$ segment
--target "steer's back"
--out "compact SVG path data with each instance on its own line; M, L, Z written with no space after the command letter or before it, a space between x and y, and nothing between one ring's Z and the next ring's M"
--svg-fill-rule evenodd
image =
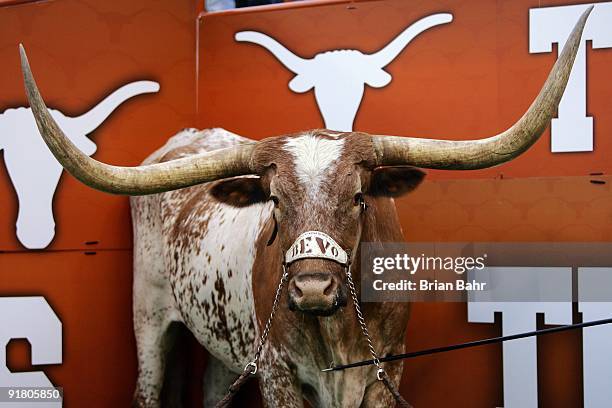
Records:
M131 201L134 235L134 307L135 331L148 330L152 320L161 319L182 321L208 350L232 369L240 370L251 353L256 336L251 278L257 238L272 209L270 204L260 204L238 209L216 201L209 193L211 182L180 190L148 196L133 197ZM186 129L169 139L166 144L146 159L144 164L157 163L242 143L249 140L221 129L196 130Z

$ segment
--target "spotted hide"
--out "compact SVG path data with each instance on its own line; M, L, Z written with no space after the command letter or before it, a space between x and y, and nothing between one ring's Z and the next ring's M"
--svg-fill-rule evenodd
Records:
M392 197L414 188L423 176L417 169L408 169L409 186L375 185L376 172L363 170L374 160L371 139L358 133L342 133L319 130L263 140L253 158L260 170L259 175L219 181L170 192L131 198L134 234L134 324L138 350L139 376L134 400L137 407L159 407L167 352L173 343L171 323L184 324L211 355L204 381L205 406L211 406L224 395L228 387L252 357L260 334L270 312L275 291L282 274L283 254L303 231L316 230L331 235L344 249L358 250L360 241L399 241L403 238ZM352 306L347 307L344 268L328 260L310 259L296 262L288 268L290 281L281 298L280 307L259 363L258 379L265 405L271 407L302 407L305 399L314 407L388 407L393 405L392 397L375 378L375 370L367 367L332 373L320 373L332 361L337 364L370 358ZM375 345L381 354L402 352L409 309L407 304L362 304ZM242 143L249 140L221 129L199 131L188 129L176 135L146 160L146 164L157 163ZM309 303L302 300L320 285L326 295ZM398 383L402 370L401 362L388 366L389 374ZM359 261L352 272L359 284ZM365 200L368 209L362 213L361 200Z

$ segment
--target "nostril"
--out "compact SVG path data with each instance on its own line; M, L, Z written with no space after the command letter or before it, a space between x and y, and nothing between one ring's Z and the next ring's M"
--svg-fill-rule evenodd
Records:
M328 274L316 273L317 274L310 273L296 276L293 280L291 285L292 293L296 298L306 297L310 298L315 297L330 297L333 293L337 286L334 278Z
M329 283L326 288L325 288L323 293L327 296L331 295L335 290L336 286L336 283L334 279L331 279Z
M340 307L346 305L346 296L343 294L345 290L341 280L336 276L330 273L316 272L304 272L295 275L290 281L288 286L289 304L290 310L303 312L319 316L330 316Z
M296 298L301 298L303 295L303 293L296 283L293 279L290 283L290 291L292 295Z

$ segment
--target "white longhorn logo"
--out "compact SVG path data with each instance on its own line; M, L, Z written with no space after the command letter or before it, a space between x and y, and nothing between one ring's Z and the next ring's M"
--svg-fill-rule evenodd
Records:
M382 88L389 84L392 78L384 69L388 64L392 62L415 37L424 31L435 26L451 22L453 18L451 14L441 13L425 17L412 24L381 50L372 54L365 54L357 50L334 50L321 53L310 59L305 59L296 55L270 36L254 31L243 31L235 34L236 41L250 42L260 45L269 51L288 69L296 74L289 84L289 88L296 93L304 93L314 88L315 97L327 129L342 131L352 131L354 120L363 96L365 84L375 88Z
M47 147L40 135L30 108L21 107L14 109L7 109L0 116L0 150L4 150L4 162L17 195L19 207L16 225L16 235L20 242L28 249L42 249L49 245L55 234L55 224L52 206L53 199L63 168ZM52 116L70 139L81 151L90 156L96 151L96 144L86 136L94 130L122 103L128 99L140 94L157 92L160 84L150 81L136 81L123 86L112 93L88 112L77 117L69 117L57 110L51 110Z

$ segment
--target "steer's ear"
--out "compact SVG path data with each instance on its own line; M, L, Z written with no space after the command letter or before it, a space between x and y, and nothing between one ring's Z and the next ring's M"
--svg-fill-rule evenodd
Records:
M223 180L218 182L212 187L211 192L212 196L221 202L237 207L245 207L257 203L268 201L268 195L263 186L261 177L250 177L242 177Z
M394 166L392 167L381 167L375 168L372 172L370 180L370 185L368 189L367 194L375 196L398 197L415 189L424 179L426 173L417 168L409 166Z

